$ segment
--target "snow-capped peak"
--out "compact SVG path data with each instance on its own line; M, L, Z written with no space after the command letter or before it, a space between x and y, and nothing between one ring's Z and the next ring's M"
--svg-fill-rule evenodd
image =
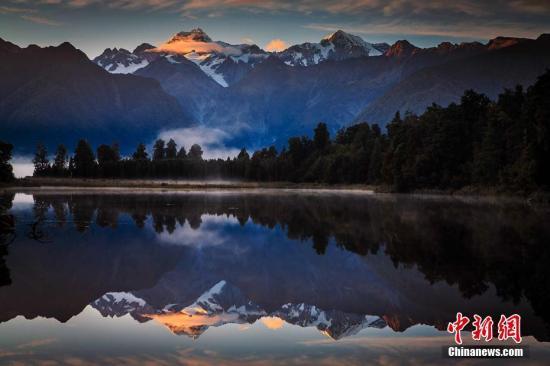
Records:
M382 55L389 46L383 43L372 44L365 41L360 37L339 30L321 39L320 43L306 43L292 46L285 50L279 53L279 57L287 64L291 66L307 66L314 65L327 60L343 60L351 58Z
M176 54L181 55L198 65L205 74L224 87L228 87L230 83L237 81L239 75L244 74L239 69L243 67L250 69L257 63L262 61L267 57L268 53L254 45L244 44L234 45L220 41L213 41L201 28L197 28L190 31L179 32L166 42L149 52L153 52L167 54Z
M130 74L148 65L149 61L139 53L142 50L131 52L123 48L118 49L116 48L108 48L99 56L92 61L111 73L118 74Z
M204 314L206 313L219 311L223 310L221 306L217 303L216 299L220 294L226 285L226 281L222 280L217 283L210 289L202 294L195 302L181 311L191 315L198 313Z
M340 45L344 47L351 47L355 46L359 47L368 48L372 45L363 40L361 37L350 34L345 32L341 30L339 30L329 35L328 35L321 40L321 44L323 41L332 43L336 45Z
M217 327L228 323L237 324L251 324L264 317L277 318L284 322L302 327L315 327L322 333L334 339L338 339L355 334L365 328L384 328L387 324L381 317L350 313L337 310L323 310L314 305L303 303L288 303L271 312L267 312L248 298L236 287L223 280L216 283L209 289L205 291L191 304L186 306L174 298L164 304L159 304L153 307L131 293L108 293L93 302L92 306L100 311L103 316L122 316L128 313L135 319L141 322L152 320L159 322L176 334L189 336L196 339L210 327Z
M213 41L201 28L195 28L190 31L183 31L179 32L172 37L167 43L180 41L185 40L190 41L203 42L208 43Z
M266 312L262 310L255 304L245 298L240 290L222 280L206 291L193 303L183 308L176 304L168 304L160 312L145 315L145 317L155 320L163 324L176 334L185 335L196 339L211 326L217 327L229 323L237 324L252 323L261 317L266 315Z
M156 47L146 43L140 45L132 52L122 49L106 49L102 55L94 59L95 63L112 73L133 73L138 70L145 67L159 59L165 58L172 64L176 63L176 57L184 57L193 62L209 77L223 87L227 87L239 81L254 67L268 58L270 54L256 45L244 44L231 44L220 41L214 41L200 28L196 28L189 31L178 32L165 42ZM292 46L285 50L274 55L290 66L311 66L327 60L333 60L337 61L361 57L383 55L390 46L384 43L371 44L365 41L360 37L340 30L325 37L318 43L305 43Z

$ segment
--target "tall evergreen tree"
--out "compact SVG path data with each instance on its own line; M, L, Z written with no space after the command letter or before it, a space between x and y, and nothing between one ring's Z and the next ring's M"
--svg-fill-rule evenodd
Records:
M187 153L185 149L186 148L182 146L179 150L177 154L176 158L181 160L186 158L187 157Z
M110 146L105 144L101 144L97 149L97 160L99 165L102 166L109 163L113 163L117 161L117 152Z
M330 143L330 135L326 124L321 122L317 126L314 130L314 144L316 149L320 151L324 151L328 146Z
M73 175L79 177L94 177L97 170L97 166L92 148L89 143L85 140L81 139L76 146L73 158L73 162L74 168Z
M67 172L67 164L68 156L66 147L62 144L60 144L57 148L54 160L53 168L55 176L65 176Z
M139 143L137 147L135 152L133 153L132 158L134 160L148 160L148 154L146 150L146 146L142 143Z
M245 148L242 148L237 157L238 160L244 161L248 161L250 159L250 155L249 154Z
M34 171L33 176L43 176L47 175L50 167L48 158L47 157L47 150L43 144L39 143L37 146L35 154L33 160L34 167Z
M166 151L165 155L166 159L175 159L177 156L178 151L177 150L177 146L176 142L172 139L170 139L166 146Z
M12 159L12 153L13 145L2 141L0 141L0 182L11 182L14 178L12 165L8 162Z
M157 139L159 140L156 140L154 145L153 148L153 156L152 161L157 161L161 160L165 158L165 141L161 139Z
M191 146L191 147L188 154L188 157L195 160L202 160L203 151L200 145L196 144L195 144Z
M383 148L382 143L382 137L378 137L375 141L369 161L368 174L368 182L374 184L379 183L381 179L383 158L382 155Z

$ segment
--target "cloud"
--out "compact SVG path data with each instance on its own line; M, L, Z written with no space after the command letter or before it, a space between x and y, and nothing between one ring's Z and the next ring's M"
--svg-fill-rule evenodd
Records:
M436 11L467 14L475 16L493 14L507 9L530 13L550 11L550 3L546 0L515 0L511 1L493 0L484 1L468 0L428 0L320 0L315 1L307 0L165 0L26 0L25 3L56 5L61 5L73 7L83 7L96 4L112 8L131 9L168 9L185 13L194 12L218 13L225 9L237 9L255 12L261 11L270 12L296 12L306 14L321 13L344 14L356 14L360 12L376 12L389 16L397 14L415 14L428 13Z
M202 10L226 8L235 8L254 9L275 11L276 10L288 10L292 9L292 1L276 1L238 0L192 0L186 1L182 8L184 10ZM300 4L300 1L295 2Z
M515 1L510 1L508 5L512 9L525 13L530 13L540 15L546 14L550 14L550 2L543 0L544 1L536 0L517 0Z
M52 26L58 26L62 25L62 23L49 19L45 17L32 15L22 15L21 18L28 21L39 24L43 25Z
M213 42L206 42L196 41L188 39L183 39L176 41L163 43L156 49L159 51L176 53L185 54L192 52L203 53L208 53L213 51L227 55L233 55L237 56L242 53L240 49L233 47L227 46L223 46L217 43Z
M217 128L211 128L200 126L195 127L169 130L160 132L158 138L168 141L171 137L177 143L179 147L185 147L187 151L194 144L199 144L202 148L204 152L203 158L208 159L219 158L224 159L228 157L233 157L238 155L240 149L230 147L226 146L225 142L229 140L233 137L227 132Z
M283 327L285 323L285 321L278 317L262 317L261 320L262 324L264 324L268 329L275 330L279 329Z
M453 24L432 24L420 22L410 22L394 20L386 23L381 22L377 23L371 23L367 26L363 26L335 24L309 24L304 26L305 28L319 30L326 32L333 32L340 29L352 33L363 35L398 35L431 36L457 38L480 39L488 39L503 35L507 35L519 37L535 37L541 34L545 30L535 25L526 25L521 23L511 22L489 22L485 23L475 22L468 20Z
M222 245L227 242L228 237L224 235L221 229L227 225L239 225L238 219L233 216L220 216L205 214L200 216L200 226L193 230L188 222L183 226L179 226L171 233L164 231L158 235L157 239L162 242L177 245L199 248Z
M65 3L70 7L78 8L83 7L84 7L97 3L101 2L102 1L92 0L70 0Z
M0 14L13 14L17 15L22 19L35 23L43 25L53 26L57 26L61 25L61 23L40 15L38 14L38 10L33 8L26 8L6 6L0 6ZM45 0L48 1L57 1L55 0Z
M12 166L15 177L20 178L28 176L32 176L34 171L34 166L32 162L32 157L24 156L15 156L11 161Z
M31 348L39 347L43 346L48 345L57 341L55 338L47 338L45 339L38 339L32 340L26 343L21 344L17 346L18 349Z
M280 39L273 39L265 45L265 50L271 52L279 52L284 50L289 47L288 46L285 41L284 41Z
M4 6L0 6L0 14L16 14L33 13L37 11L35 9L25 8L14 7Z

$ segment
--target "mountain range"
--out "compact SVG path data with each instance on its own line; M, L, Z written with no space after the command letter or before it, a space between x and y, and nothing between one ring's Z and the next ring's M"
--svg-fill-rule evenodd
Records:
M305 327L316 327L319 331L336 340L355 334L367 327L383 328L388 324L380 317L346 313L338 310L325 311L318 308L314 305L286 303L278 309L269 313L245 297L239 289L226 281L222 280L205 292L194 302L186 306L179 304L166 304L160 307L151 306L144 300L129 292L123 293L107 293L90 304L105 317L119 317L129 314L137 321L142 322L154 320L166 326L169 330L178 335L186 335L192 338L196 339L210 327L215 327L230 323L235 324L251 324L264 317L279 319L287 323Z
M32 151L37 141L43 140L50 146L62 142L73 146L75 138L86 137L93 143L118 141L124 153L141 141L149 143L163 130L195 126L224 130L228 146L253 148L271 144L282 147L290 136L308 134L319 121L326 122L332 133L354 122L365 121L385 126L397 111L419 113L433 103L445 105L458 100L466 89L473 89L494 98L505 88L511 88L518 84L529 86L550 64L550 35L544 34L536 39L498 37L486 43L470 42L456 44L444 42L435 47L420 48L403 39L392 44L367 42L358 36L339 31L325 37L318 42L294 45L280 52L268 52L253 44L233 44L212 40L201 28L176 33L161 45L140 44L132 51L120 48L109 48L92 60L68 43L55 47L19 47L7 41L0 41L0 77L7 81L0 88L1 136L16 145L16 151ZM51 126L56 128L57 134L46 133Z

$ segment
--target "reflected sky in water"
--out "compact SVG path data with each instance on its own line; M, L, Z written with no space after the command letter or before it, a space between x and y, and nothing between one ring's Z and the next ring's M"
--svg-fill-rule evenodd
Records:
M532 207L517 201L457 199L382 195L281 193L268 195L259 193L67 194L52 192L6 195L2 199L0 269L0 363L103 364L363 364L428 364L457 363L442 357L442 346L451 345L452 337L443 330L456 313L493 315L518 313L522 315L524 342L530 346L531 356L525 363L543 364L550 358L548 298L549 273L547 268L550 212L544 207ZM487 363L482 360L466 360L468 364Z

